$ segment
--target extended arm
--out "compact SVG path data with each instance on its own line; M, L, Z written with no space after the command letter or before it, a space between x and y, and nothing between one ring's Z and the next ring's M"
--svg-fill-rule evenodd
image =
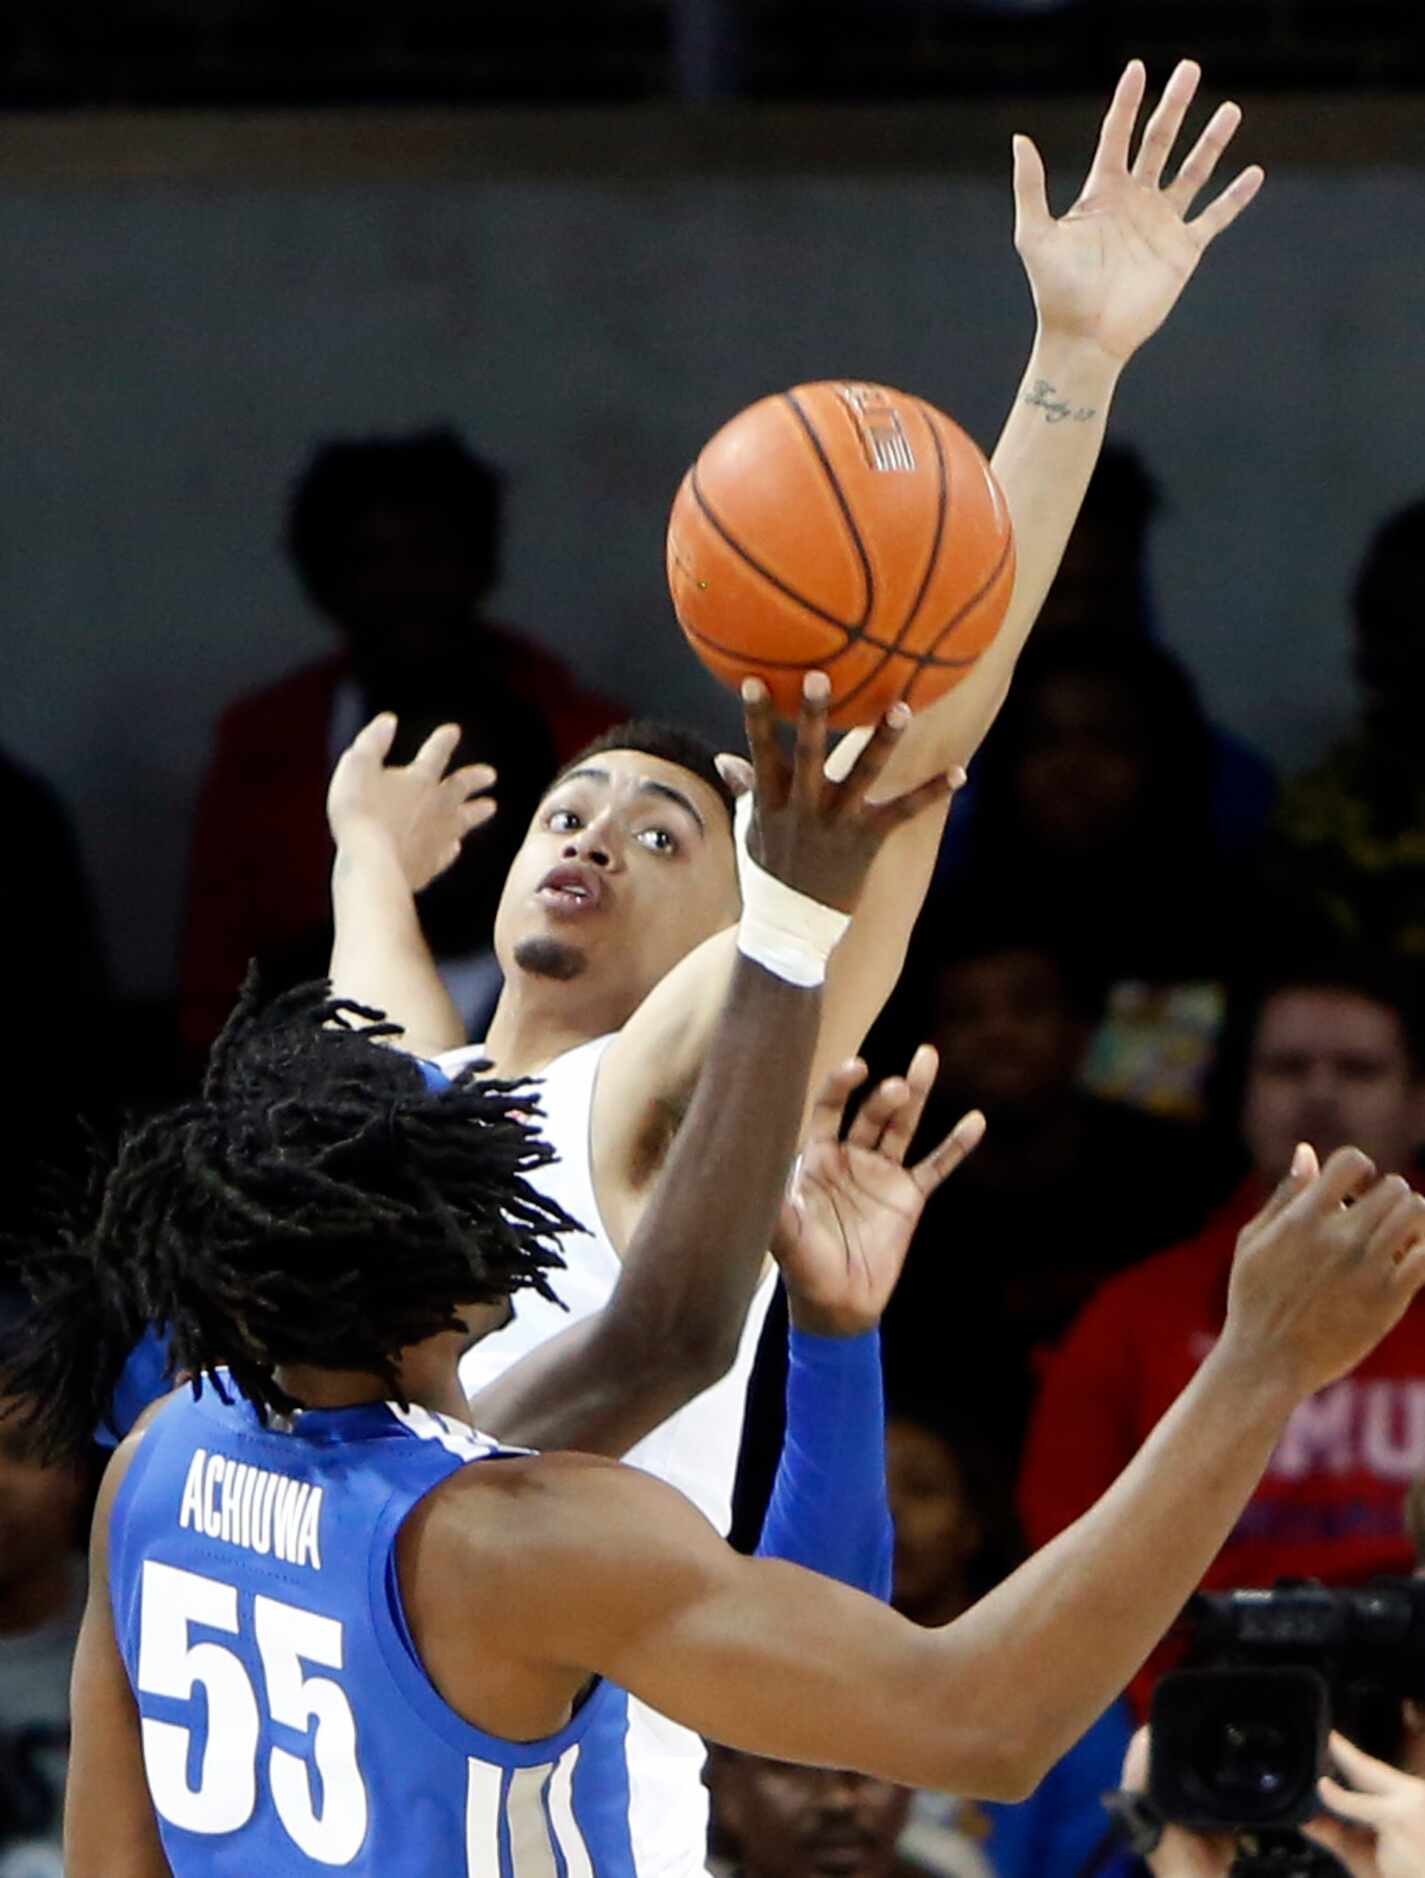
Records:
M909 1168L904 1162L938 1071L935 1051L922 1045L905 1076L886 1079L863 1103L843 1141L842 1112L833 1090L824 1091L813 1109L807 1140L773 1245L788 1293L790 1325L785 1437L757 1554L807 1566L882 1599L890 1597L894 1538L886 1490L884 1409L879 1324L901 1272L927 1198L977 1144L985 1123L972 1111L923 1161Z
M1425 1279L1425 1204L1394 1177L1376 1181L1365 1157L1342 1149L1318 1175L1305 1161L1241 1237L1224 1332L1197 1375L1114 1486L1083 1518L951 1626L924 1633L859 1594L775 1562L737 1559L680 1498L649 1478L576 1460L556 1465L544 1494L524 1496L525 1518L479 1522L477 1569L465 1574L530 1661L600 1672L675 1719L733 1747L799 1762L858 1768L902 1783L988 1797L1021 1798L1100 1714L1174 1618L1237 1520L1297 1402L1354 1366L1401 1317Z
M1022 1799L1112 1700L1177 1614L1227 1535L1267 1461L1289 1407L1279 1388L1265 1388L1211 1360L1111 1493L1078 1524L950 1627L927 1634L859 1593L776 1561L739 1559L670 1489L633 1472L605 1475L559 1501L558 1536L524 1537L522 1571L511 1571L501 1597L502 1620L521 1635L541 1637L552 1659L602 1673L670 1717L734 1748L801 1763L853 1767L908 1785L987 1798Z
M789 1333L786 1423L781 1454L755 1556L779 1559L821 1572L884 1602L891 1594L894 1537L886 1487L884 1409L879 1331L873 1328L851 1338L821 1337L791 1324Z

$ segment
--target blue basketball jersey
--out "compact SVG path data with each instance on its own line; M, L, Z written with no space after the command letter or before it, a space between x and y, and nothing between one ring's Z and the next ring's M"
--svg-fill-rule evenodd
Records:
M326 1870L406 1878L631 1878L625 1694L601 1681L558 1735L512 1744L472 1728L443 1702L425 1674L404 1619L394 1547L403 1520L426 1493L461 1466L494 1462L513 1454L450 1418L384 1403L305 1413L270 1429L229 1382L226 1404L212 1387L174 1397L149 1426L114 1502L110 1528L110 1585L118 1642L139 1709L146 1774L167 1857L177 1878L270 1878Z

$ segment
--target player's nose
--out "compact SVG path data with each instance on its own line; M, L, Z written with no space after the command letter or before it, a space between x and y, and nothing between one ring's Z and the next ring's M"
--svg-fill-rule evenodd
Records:
M604 869L611 869L616 865L617 843L608 821L602 816L571 833L562 850L563 859L578 861Z

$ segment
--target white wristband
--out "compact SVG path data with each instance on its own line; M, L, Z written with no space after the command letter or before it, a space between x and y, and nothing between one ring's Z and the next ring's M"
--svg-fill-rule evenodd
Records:
M747 842L753 805L750 791L738 799L734 819L736 858L743 908L738 930L738 948L744 955L783 980L808 989L824 983L828 958L850 923L850 916L792 888L766 870L748 853Z

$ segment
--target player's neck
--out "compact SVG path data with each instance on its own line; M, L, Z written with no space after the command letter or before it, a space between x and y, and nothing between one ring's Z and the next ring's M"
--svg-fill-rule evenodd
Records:
M620 1028L637 1006L623 993L616 997L568 982L545 981L515 970L507 978L484 1040L496 1073L505 1078L537 1073L566 1051Z
M310 1365L282 1365L274 1375L279 1387L306 1409L339 1409L388 1400L394 1392L382 1378L364 1371L328 1369ZM457 1365L460 1344L450 1339L441 1339L452 1347L439 1352L408 1352L398 1367L402 1395L414 1406L470 1423L468 1401L459 1381Z

